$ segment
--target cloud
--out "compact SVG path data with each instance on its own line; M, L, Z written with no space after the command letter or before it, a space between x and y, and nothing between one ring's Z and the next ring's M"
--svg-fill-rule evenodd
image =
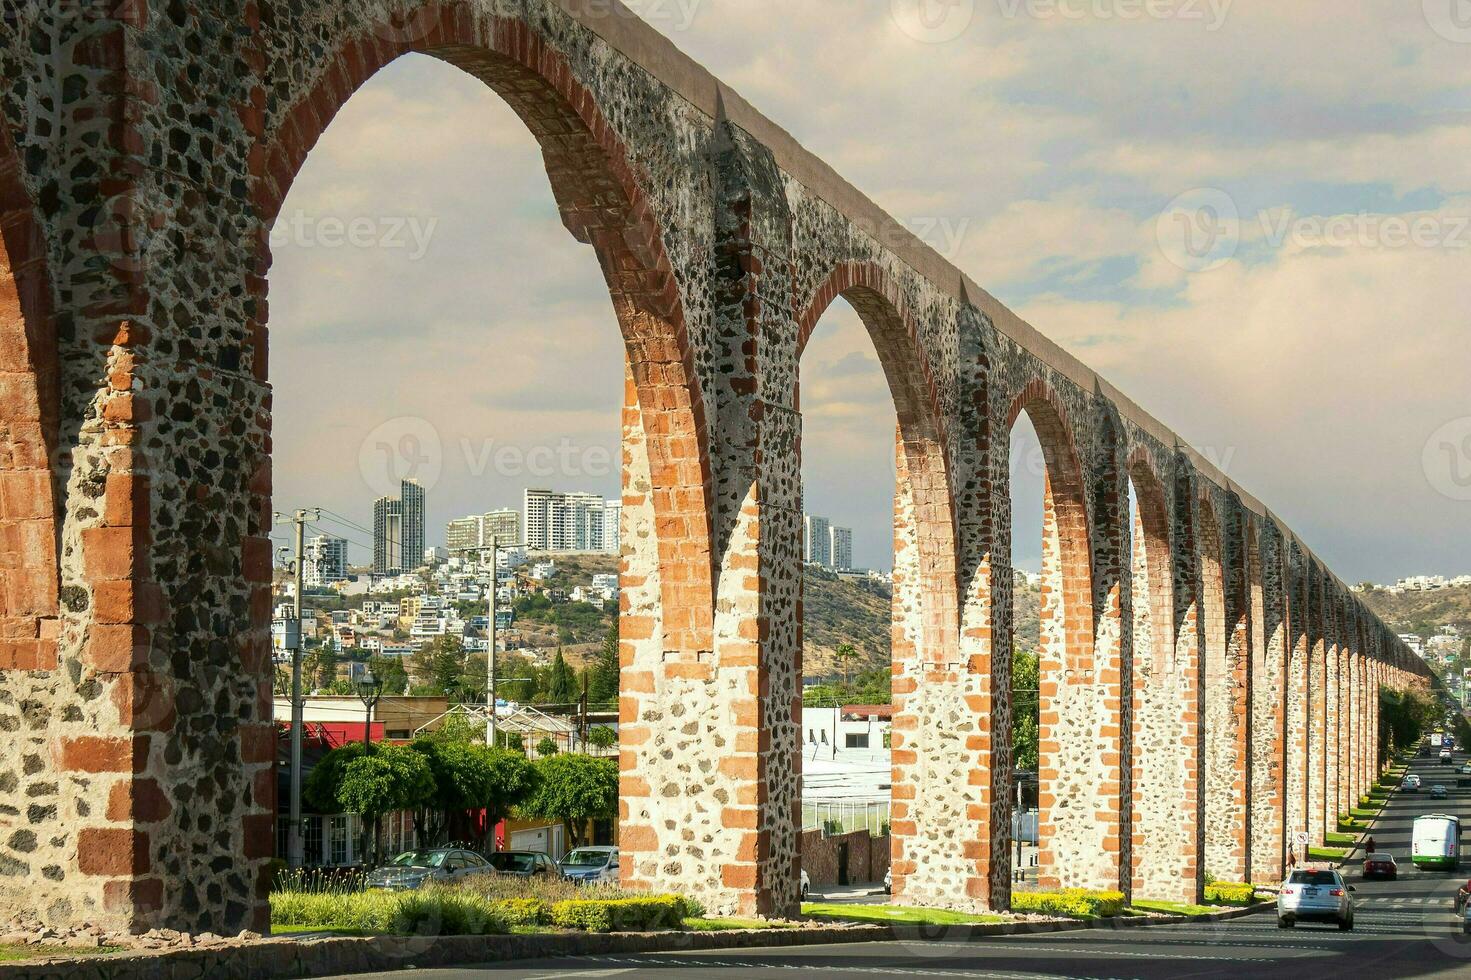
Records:
M899 219L949 230L948 255L989 289L1209 454L1289 521L1348 578L1388 579L1415 571L1465 571L1465 507L1437 493L1420 460L1427 437L1446 421L1467 414L1466 249L1391 246L1357 237L1337 246L1270 234L1275 218L1344 219L1383 229L1387 215L1451 223L1471 210L1471 127L1464 96L1471 84L1471 49L1438 35L1417 3L1234 0L1214 30L1185 18L1046 17L1028 0L976 0L973 17L945 44L917 41L882 3L834 8L818 0L642 4L649 20ZM417 56L392 64L349 102L314 151L286 206L317 215L437 221L422 259L391 249L279 248L271 279L278 502L325 495L344 513L364 515L355 443L381 419L418 412L456 440L578 440L616 448L623 354L595 256L561 228L534 139L491 91L459 71ZM802 363L803 465L809 505L853 526L860 561L884 564L892 504L892 399L861 322L841 303L822 322ZM1191 272L1160 249L1159 216L1179 193L1216 187L1241 216L1236 245L1211 272ZM431 521L516 500L520 483L453 464L431 500ZM1074 9L1110 11L1109 0L1069 1Z

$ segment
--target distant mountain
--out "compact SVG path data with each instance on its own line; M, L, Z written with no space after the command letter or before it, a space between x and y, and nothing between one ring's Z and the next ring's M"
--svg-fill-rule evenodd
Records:
M1455 625L1465 632L1471 631L1471 586L1458 586L1427 591L1410 591L1394 594L1379 588L1368 589L1360 594L1370 609L1377 614L1397 633L1412 633L1427 637L1436 634L1442 625Z
M860 661L847 669L854 673L887 665L890 659L891 599L888 588L878 583L844 580L832 573L808 567L804 578L803 671L807 677L834 676L843 672L833 657L838 644L850 643L859 651ZM1016 645L1021 649L1035 650L1039 635L1039 590L1018 574L1014 583Z

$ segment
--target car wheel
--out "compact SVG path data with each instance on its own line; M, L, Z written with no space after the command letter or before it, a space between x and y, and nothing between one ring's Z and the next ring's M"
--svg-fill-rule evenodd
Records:
M1278 917L1278 925L1279 929L1289 929L1293 927L1293 923L1291 919Z
M1354 923L1352 915L1338 923L1340 931L1352 931Z

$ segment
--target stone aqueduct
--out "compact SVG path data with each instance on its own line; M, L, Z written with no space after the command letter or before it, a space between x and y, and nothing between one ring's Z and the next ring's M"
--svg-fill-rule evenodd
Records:
M1376 688L1426 683L1427 671L1276 517L1103 380L1027 326L655 32L608 0L320 0L4 2L0 32L0 598L0 911L37 910L47 921L225 930L263 926L276 808L270 673L271 396L267 363L267 232L297 171L336 111L375 70L408 51L426 52L484 80L516 110L540 144L565 227L597 253L626 343L621 838L630 885L697 893L714 909L790 914L797 902L800 759L799 352L826 305L843 295L868 325L899 417L893 684L894 891L908 903L1003 908L1009 901L1011 600L1008 430L1025 410L1042 438L1047 467L1040 770L1044 879L1192 900L1206 872L1234 879L1278 876L1294 828L1319 838L1375 776Z

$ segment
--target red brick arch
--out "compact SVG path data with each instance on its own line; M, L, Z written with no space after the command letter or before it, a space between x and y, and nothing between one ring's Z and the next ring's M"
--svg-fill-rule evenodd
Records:
M57 494L54 472L58 435L58 359L49 281L39 229L22 180L19 163L8 132L0 131L0 669L53 669L57 663L59 588Z
M1150 674L1158 676L1174 668L1176 633L1170 515L1163 482L1155 469L1152 458L1143 448L1137 448L1129 455L1128 470L1138 510L1137 519L1130 539L1142 546L1147 590L1147 610L1151 627L1152 647L1149 653ZM1134 654L1137 666L1140 652L1136 646ZM1136 670L1136 679L1146 675Z
M916 517L919 545L926 654L942 655L957 649L959 640L956 539L954 507L943 418L935 381L918 335L918 328L897 286L883 270L871 263L840 263L808 301L798 323L799 389L801 355L825 312L840 295L854 308L867 330L887 380L897 415L901 473L899 493L908 493Z
M1082 469L1070 419L1054 390L1042 379L1033 379L1015 396L1007 410L1006 425L1007 436L1024 410L1038 436L1044 459L1044 552L1043 589L1048 589L1048 559L1057 561L1062 589L1060 610L1066 642L1064 651L1039 651L1044 674L1049 660L1053 667L1087 672L1093 669L1094 626L1092 592L1092 546Z
M260 218L260 271L250 284L262 311L252 327L256 377L266 379L265 274L270 264L268 231L306 157L339 109L375 72L406 53L423 53L447 62L486 82L518 114L540 145L564 224L579 240L595 247L621 328L649 456L652 503L656 518L666 648L695 650L711 648L714 575L710 500L711 476L704 405L677 285L659 227L622 139L604 117L594 97L574 76L565 58L520 20L477 16L466 3L426 3L411 15L413 31L371 24L331 55L312 91L284 113L278 131L262 134L255 170L255 200Z

